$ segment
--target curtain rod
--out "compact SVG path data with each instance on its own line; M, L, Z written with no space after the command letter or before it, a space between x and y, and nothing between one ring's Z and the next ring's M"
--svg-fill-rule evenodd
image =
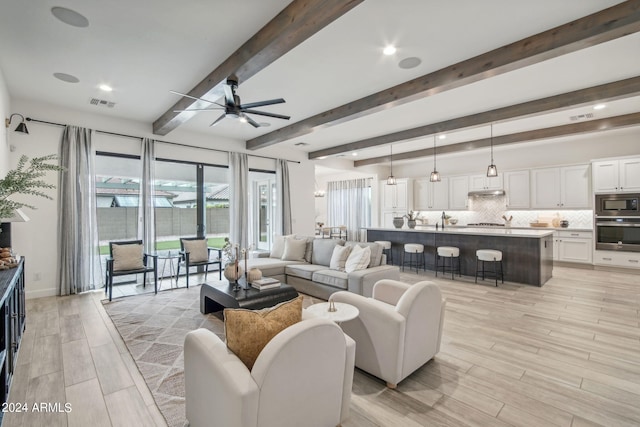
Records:
M161 140L153 140L160 143L190 148L198 148L211 151L215 151L225 153L230 153L230 151L212 148L188 145L188 144L179 143ZM138 139L142 141L143 137L136 136L112 132L99 130L93 130L98 133L129 138ZM58 126L67 126L67 125L59 123L47 121L36 119L30 117L26 117L26 121L30 121L40 123ZM268 159L273 160L279 160L276 158L253 154L246 154L249 156ZM288 160L286 161L289 162L300 164L300 161Z

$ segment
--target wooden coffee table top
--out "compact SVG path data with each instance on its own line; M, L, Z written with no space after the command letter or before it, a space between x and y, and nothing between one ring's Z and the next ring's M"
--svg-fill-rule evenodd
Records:
M203 314L228 308L236 308L259 309L273 306L281 302L287 301L298 296L297 291L291 286L283 283L278 287L262 290L258 290L249 286L247 287L244 279L240 279L239 282L241 286L241 290L233 291L234 285L224 281L208 283L203 283L201 287L200 297L201 301L200 307Z

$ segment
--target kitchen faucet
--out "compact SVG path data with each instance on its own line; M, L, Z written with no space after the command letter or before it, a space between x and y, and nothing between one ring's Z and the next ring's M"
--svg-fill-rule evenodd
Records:
M442 221L442 227L444 230L445 222L445 213L443 210L441 219Z

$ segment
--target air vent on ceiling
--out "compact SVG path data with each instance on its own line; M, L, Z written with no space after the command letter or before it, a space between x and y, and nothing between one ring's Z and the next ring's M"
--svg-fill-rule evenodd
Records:
M110 101L95 98L91 98L90 100L90 104L92 105L101 106L109 108L113 108L115 105L115 103Z
M587 114L582 114L571 116L570 115L570 120L573 121L577 121L591 119L595 116L594 115L593 113L585 113Z

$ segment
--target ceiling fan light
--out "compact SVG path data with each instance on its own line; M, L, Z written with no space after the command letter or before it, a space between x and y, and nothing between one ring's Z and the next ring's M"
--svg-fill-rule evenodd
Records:
M440 182L441 180L440 173L436 170L435 170L431 172L430 177L430 182Z
M393 175L389 175L387 179L386 185L397 185L397 180Z
M497 168L495 164L490 164L488 167L486 176L489 177L497 177L498 175L498 173Z

